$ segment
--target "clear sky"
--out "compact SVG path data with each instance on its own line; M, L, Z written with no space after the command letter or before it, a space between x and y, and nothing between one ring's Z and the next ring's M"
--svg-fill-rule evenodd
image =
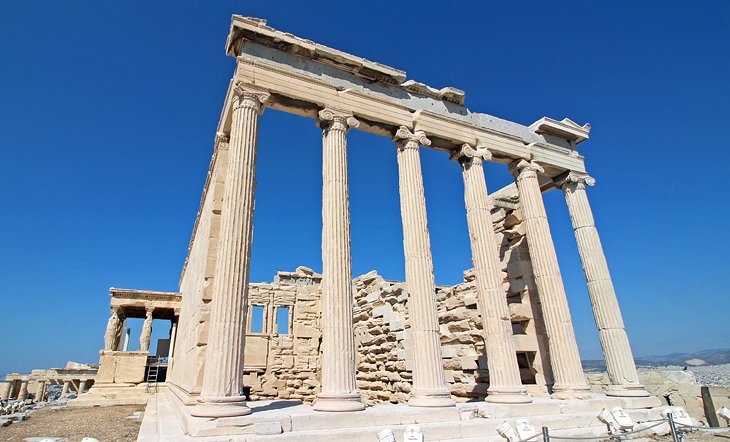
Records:
M437 87L452 86L465 90L467 107L527 125L544 116L592 123L591 139L579 146L598 185L588 191L635 353L639 356L728 346L729 189L726 169L730 159L727 131L730 112L730 1L508 2L437 2L225 1L83 2L71 1L2 2L0 14L0 373L64 365L67 360L97 363L109 310L109 286L176 291L213 146L215 128L235 62L223 51L232 13L264 17L276 28L406 71L409 78ZM270 281L276 272L305 265L321 271L321 136L313 121L267 109L261 120L252 281ZM352 130L349 140L354 275L376 269L387 278L404 279L395 149L391 140ZM442 153L423 150L422 159L437 283L456 284L471 264L459 168ZM583 358L602 356L563 195L555 191L544 196ZM489 165L486 178L491 191L512 181L503 165ZM163 337L169 326L155 323L155 337ZM131 342L138 347L139 321L135 321Z

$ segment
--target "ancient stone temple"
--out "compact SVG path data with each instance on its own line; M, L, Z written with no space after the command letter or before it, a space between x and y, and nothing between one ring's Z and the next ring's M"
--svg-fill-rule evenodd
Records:
M264 20L234 16L226 45L227 53L237 60L215 137L211 162L180 282L181 302L173 362L166 395L157 399L156 412L178 422L183 432L193 436L292 433L338 428L335 440L367 433L372 438L382 426L431 421L426 431L429 440L474 437L493 431L494 420L476 418L594 413L560 423L566 428L596 425L594 410L617 405L636 410L659 405L640 384L586 190L593 184L577 146L589 138L590 126L545 117L527 126L466 109L464 91L449 87L438 89L405 78L407 73L270 28ZM322 275L302 266L293 272L280 272L271 284L249 284L258 143L258 124L268 108L312 118L322 131ZM353 129L391 138L398 168L406 281L387 281L374 272L352 278L346 139ZM435 284L420 156L422 148L447 152L463 175L465 213L470 235L473 269L465 269L464 282L448 288ZM582 370L568 303L541 194L554 190L565 194L611 381L603 395L592 394ZM510 167L515 183L489 194L483 164L492 161ZM248 404L246 395L254 399L297 399L309 404L296 407ZM479 408L463 408L466 400L479 400Z
M110 288L110 314L104 336L104 347L100 352L99 369L89 393L69 402L70 406L82 407L102 405L145 404L157 389L157 381L164 381L168 370L171 366L175 345L176 330L180 309L181 296L177 293ZM151 343L153 320L170 320L169 338L158 341L156 350ZM137 350L130 350L130 329L126 326L127 320L133 318L143 319Z

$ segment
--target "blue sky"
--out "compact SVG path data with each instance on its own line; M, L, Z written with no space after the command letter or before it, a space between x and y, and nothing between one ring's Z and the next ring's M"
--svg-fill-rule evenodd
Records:
M592 123L591 139L579 147L597 184L589 194L635 353L642 355L728 346L728 203L727 167L730 149L726 134L729 105L730 2L720 1L518 2L323 2L311 1L3 2L0 11L0 373L63 365L68 360L97 362L108 314L109 286L176 291L208 165L223 97L235 63L223 50L232 13L265 17L273 27L407 71L409 78L437 87L452 86L465 90L468 108L528 125L543 116ZM270 281L275 272L305 265L321 270L321 136L313 121L267 109L261 121L252 281ZM349 139L354 274L376 269L387 278L402 279L404 274L395 153L391 140L352 130ZM471 263L459 168L442 153L424 150L422 159L437 283L456 284ZM551 191L545 199L583 358L597 358L601 355L581 268L563 196ZM487 167L487 186L494 191L512 181L503 165ZM155 323L156 338L167 333L167 325ZM132 343L137 346L139 323L133 323Z

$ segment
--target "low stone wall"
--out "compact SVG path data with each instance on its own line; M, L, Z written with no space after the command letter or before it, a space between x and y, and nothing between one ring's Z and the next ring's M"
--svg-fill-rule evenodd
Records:
M313 401L320 386L318 370L320 357L321 335L320 316L321 276L306 267L300 267L294 272L279 272L273 283L261 283L251 284L249 291L249 305L263 307L264 317L262 333L247 333L247 343L245 351L245 384L251 387L252 398L265 398L298 399L308 403ZM289 325L289 332L285 334L278 334L277 308L290 308Z

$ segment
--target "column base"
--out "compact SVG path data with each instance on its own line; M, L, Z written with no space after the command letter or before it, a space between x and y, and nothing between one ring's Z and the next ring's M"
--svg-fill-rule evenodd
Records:
M451 397L450 392L442 390L436 391L420 391L416 390L411 392L411 398L408 402L408 406L421 407L450 407L455 406L455 402Z
M531 396L522 388L514 388L494 389L488 388L487 393L486 402L494 403L515 404L531 403L533 401Z
M579 385L575 386L557 386L552 388L551 398L560 400L581 399L590 399L596 396L596 394L592 392L589 386L585 385Z
M206 397L198 399L198 404L191 408L191 415L197 417L215 418L226 417L233 417L247 415L251 413L251 409L246 404L244 396L227 396L225 397Z
M650 396L643 385L639 384L633 384L629 385L608 385L605 390L605 394L608 396L621 397L646 397Z
M366 408L358 391L354 393L332 394L319 393L313 407L314 411L333 412L343 412L360 411Z

